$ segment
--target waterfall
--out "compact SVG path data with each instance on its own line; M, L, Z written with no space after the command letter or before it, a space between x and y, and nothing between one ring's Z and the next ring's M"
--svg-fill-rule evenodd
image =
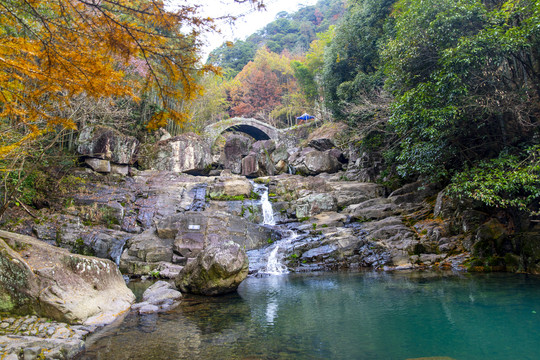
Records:
M262 225L276 225L276 223L273 212L272 205L269 200L269 191L267 186L263 184L258 184L253 182L254 192L260 195L260 199L262 210L263 220Z
M119 266L122 253L123 253L127 240L127 238L124 238L117 244L113 248L110 253L110 258L114 261L117 266Z
M280 249L284 249L298 238L298 234L294 231L290 230L289 234L286 238L279 241L274 244L272 249L268 257L267 262L265 268L260 270L259 272L264 274L277 275L285 274L289 273L287 267L282 263L283 259L283 253L284 252L280 253Z
M263 217L263 224L270 225L276 225L276 221L275 221L273 212L272 205L269 200L268 195L268 189L269 188L265 187L265 191L261 194L261 201Z
M267 264L264 270L263 269L263 273L274 275L278 275L286 273L288 273L288 271L285 265L281 263L279 258L278 257L279 245L276 244L271 252L268 257Z
M275 275L287 274L289 272L286 266L283 262L285 255L284 255L294 241L298 238L298 234L291 230L287 230L286 236L268 247L247 254L253 256L250 259L250 264L256 262L257 264L256 273L262 274ZM269 200L269 190L267 186L262 184L253 183L254 189L255 192L260 195L260 200L263 218L262 225L268 225L273 226L276 230L280 228L278 225L276 228L276 220L275 220L271 202Z

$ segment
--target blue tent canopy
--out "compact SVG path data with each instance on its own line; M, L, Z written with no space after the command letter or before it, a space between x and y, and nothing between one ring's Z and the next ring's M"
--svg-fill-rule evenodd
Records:
M308 113L305 113L299 117L295 118L298 120L306 120L313 119L316 117L306 114Z

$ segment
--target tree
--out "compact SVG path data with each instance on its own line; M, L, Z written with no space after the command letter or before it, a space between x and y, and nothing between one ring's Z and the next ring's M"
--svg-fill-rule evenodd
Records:
M0 0L0 166L5 174L15 170L17 181L4 188L4 203L0 215L30 171L23 176L21 172L33 157L36 164L41 162L43 150L50 146L36 143L41 139L63 129L74 129L76 125L69 108L74 100L84 96L95 99L129 97L136 100L147 92L156 96L158 108L146 126L151 129L166 125L170 119L178 123L187 121L187 112L177 110L173 105L177 99L190 100L202 93L203 89L196 81L201 74L218 71L213 65L200 65L198 51L201 45L200 33L214 30L213 19L199 16L197 6L181 5L172 10L163 0L56 0L52 1ZM240 3L249 3L256 7L263 7L261 0L230 0ZM58 136L51 136L50 141L58 140Z
M134 0L104 0L100 1L70 0L42 1L1 0L0 5L0 94L1 118L23 127L20 138L15 141L4 140L0 147L0 156L4 156L23 142L53 129L58 125L74 128L73 120L58 115L58 109L64 107L74 97L82 93L97 98L104 96L138 96L138 89L154 87L161 99L171 98L191 99L203 91L194 78L199 74L217 70L210 65L200 65L197 52L201 44L200 33L213 29L213 20L198 15L196 6L182 5L170 11L161 0L150 1ZM162 111L158 112L148 126L153 128L163 125L168 118L180 122L186 121L186 114L172 109L162 100ZM148 72L144 83L138 83L125 76L135 60L142 59ZM234 0L238 2L249 2L261 7L261 2L257 0Z
M432 178L447 179L467 165L472 166L482 160L496 157L503 151L517 154L518 158L537 159L520 154L529 146L535 145L534 134L538 131L540 112L540 59L538 49L540 45L540 1L518 0L481 2L477 0L431 0L420 2L401 0L396 9L396 33L385 49L387 86L396 96L391 121L401 138L400 170L403 175L423 174ZM515 157L502 156L509 161Z
M246 65L243 69L235 78L229 88L229 92L231 99L231 115L238 116L259 116L270 122L280 121L290 126L295 113L304 110L306 104L304 98L300 94L300 90L294 75L294 71L291 65L291 55L286 52L280 55L272 52L266 48L262 48L257 53L254 60Z
M246 41L239 40L233 43L227 42L212 51L209 56L207 62L223 68L225 72L233 76L236 76L248 62L253 60L256 52L256 48L254 44Z
M232 44L225 43L211 53L207 62L225 68L236 70L236 75L249 61L253 60L256 51L265 46L271 51L279 54L286 51L296 55L301 55L309 48L309 44L315 39L317 33L326 31L331 25L336 23L345 11L345 0L319 0L316 5L303 7L293 14L282 12L277 15L275 20L257 32L251 35L245 40L239 40Z
M247 64L236 78L238 85L233 87L230 92L233 104L232 111L234 116L254 116L258 114L265 116L268 114L280 103L282 92L278 77L272 70L268 61L265 61L262 49L258 53L254 61ZM263 52L269 54L268 50Z
M325 99L327 107L339 118L346 118L348 106L361 102L363 98L382 87L384 79L379 55L380 49L384 44L388 32L388 18L395 0L357 0L350 1L347 13L335 30L335 36L325 53L324 66L322 78L325 85Z

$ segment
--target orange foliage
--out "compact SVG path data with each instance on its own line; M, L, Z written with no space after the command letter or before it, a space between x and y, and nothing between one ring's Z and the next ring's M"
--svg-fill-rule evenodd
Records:
M213 19L198 16L196 6L180 5L173 11L166 8L163 0L0 0L0 118L2 130L15 124L22 135L17 139L10 139L0 134L0 158L5 157L22 142L57 128L75 128L75 122L68 117L60 115L73 98L81 94L92 97L111 97L128 96L136 98L141 89L155 88L162 101L162 109L148 124L149 130L165 125L169 119L179 122L186 122L187 114L172 110L168 105L174 99L190 100L199 95L203 89L196 83L196 77L204 73L219 71L212 66L200 64L197 52L201 44L199 36L201 32L213 29ZM248 2L258 6L263 6L260 0L233 0L237 2ZM146 75L145 81L140 81L140 74Z
M293 74L293 70L290 64L292 56L288 53L278 54L271 52L266 48L260 48L256 55L254 61L249 62L236 77L228 89L232 104L231 111L232 115L237 116L251 116L262 115L266 117L273 111L287 105L289 98L299 91L298 86Z

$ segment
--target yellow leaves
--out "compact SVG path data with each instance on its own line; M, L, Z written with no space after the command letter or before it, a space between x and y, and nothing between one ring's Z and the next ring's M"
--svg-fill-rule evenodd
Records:
M188 113L184 112L177 111L173 109L168 109L159 112L155 114L147 125L147 129L151 131L167 126L170 120L182 126L184 123L188 122L190 118Z
M30 141L34 140L38 138L50 130L39 130L30 133L19 140L11 144L7 145L0 145L0 159L3 159L11 155L15 151L19 149L22 145Z
M182 124L190 120L188 114L179 104L204 95L203 87L197 84L198 78L210 73L219 73L219 69L211 65L200 65L197 52L201 44L199 34L214 27L213 18L198 17L195 6L179 5L173 12L166 9L163 1L130 0L98 1L63 0L48 1L40 0L0 0L0 125L16 124L18 135L11 145L0 133L0 159L23 144L48 131L59 128L76 129L76 123L66 111L74 98L83 94L89 97L130 97L137 101L142 91L150 91L160 97L155 103L164 110L155 115L148 124L149 130L164 126L170 121Z

